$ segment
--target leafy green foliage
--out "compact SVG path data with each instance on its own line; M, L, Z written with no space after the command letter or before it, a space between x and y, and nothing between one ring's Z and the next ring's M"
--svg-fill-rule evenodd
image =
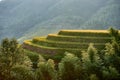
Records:
M91 74L90 76L90 80L100 80L98 78L95 74Z
M120 43L120 34L118 30L111 28L109 29L111 36L114 38L112 39L118 43Z
M102 50L97 50L94 44L92 43L90 43L88 49L84 51L84 50L79 53L79 54L67 52L66 51L64 56L64 54L59 54L51 55L40 54L42 55L37 54L37 53L26 50L24 51L22 48L15 39L4 39L1 44L0 49L0 80L120 80L120 44L119 46L120 37L118 32L119 31L111 28L110 30L111 35L113 38L111 42L105 44L105 48ZM29 45L31 45L30 42Z
M81 80L82 80L82 76L83 76L82 72L82 68L80 63L81 63L79 58L72 54L66 52L66 56L63 58L59 64L59 74L60 78L59 76L60 80L70 80L71 79L72 80L79 79L81 75ZM78 72L78 70L79 70L79 71ZM79 73L81 74L78 74ZM68 76L68 74L69 74L69 75Z
M110 43L106 45L105 56L106 54L105 59L105 60L108 65L106 66L111 66L115 67L115 68L119 73L120 71L120 67L119 69L120 63L120 44L119 46L120 42L120 35L119 37L120 33L119 35L118 30L112 29L111 27L110 32L113 38L111 45Z
M109 66L109 67L104 69L102 73L103 73L103 79L106 80L119 80L120 78L119 77L120 75L118 71L113 67Z
M97 77L96 78L98 77L101 78L101 72L102 62L98 54L98 51L94 48L93 44L90 44L88 48L87 52L83 52L82 55L82 59L84 68L86 72L90 77L90 78L95 77L93 78ZM94 76L94 74L95 74L95 75Z
M38 70L37 68L35 75L36 73L36 76L37 80L57 80L57 73L56 73L54 61L51 59L50 58L47 62L44 61L40 61L38 64Z
M24 50L26 55L29 57L32 62L32 68L35 69L37 68L37 64L39 59L39 55L37 53L26 50Z
M25 71L26 67L29 71L31 68L31 62L27 56L25 56L24 52L20 45L18 45L18 42L14 39L9 40L9 38L8 40L7 38L3 40L1 44L0 51L0 79L5 80L12 80L16 77L13 76L13 74L16 74L14 70L16 67L16 69L20 69L19 71L23 70L18 67L23 66L24 66L23 68ZM20 74L20 76L24 76L26 75Z
M20 79L25 80L34 80L34 73L30 70L32 69L28 69L30 68L23 65L15 65L12 69L11 75L12 73L13 80L22 80Z

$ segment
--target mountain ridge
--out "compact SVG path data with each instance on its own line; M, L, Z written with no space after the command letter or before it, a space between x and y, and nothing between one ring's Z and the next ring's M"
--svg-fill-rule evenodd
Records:
M83 25L87 22L86 21L90 20L92 16L93 16L103 7L109 4L113 4L113 1L96 0L92 1L88 0L58 0L44 0L46 1L40 0L18 0L6 0L0 3L0 11L2 11L2 14L0 14L0 27L1 31L0 34L0 39L6 37L15 37L20 40L22 40L30 38L34 36L43 35L47 35L47 34L56 32L61 29L85 29L85 26L81 26ZM89 28L89 26L86 27ZM96 29L95 26L94 29Z

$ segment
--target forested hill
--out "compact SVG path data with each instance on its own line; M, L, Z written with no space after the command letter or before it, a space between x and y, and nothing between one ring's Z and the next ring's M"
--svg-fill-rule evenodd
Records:
M87 28L82 25L88 24L87 23L86 21L90 22L88 20L92 21L92 15L94 18L94 15L99 14L97 13L101 12L101 8L105 8L104 7L109 5L109 6L113 4L113 2L109 0L70 0L4 0L0 2L0 39L6 37L15 37L20 39L18 40L23 40L27 38L30 38L34 36L41 35L47 35L48 33L52 33L56 32L61 29L82 29ZM86 27L88 28L96 29L96 27L91 27L91 25L89 26ZM115 25L118 24L114 19L115 24L114 22ZM100 25L100 26L103 30L103 26ZM110 26L114 26L114 25L108 25ZM107 27L105 24L105 28ZM101 13L100 13L101 15L103 14ZM108 14L109 18L111 15L109 16ZM115 1L117 0L113 0ZM119 28L118 26L117 28Z
M110 26L114 26L116 28L120 29L120 0L112 0L108 1L107 5L106 5L99 10L98 9L98 13L97 11L94 16L86 22L84 23L83 28L88 29L88 28L93 29L106 29L110 27Z

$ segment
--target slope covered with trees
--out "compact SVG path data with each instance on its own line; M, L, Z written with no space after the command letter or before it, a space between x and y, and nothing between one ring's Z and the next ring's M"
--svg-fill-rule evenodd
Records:
M0 36L1 38L6 37L15 37L21 41L30 38L34 36L42 35L46 35L52 32L56 32L61 29L106 29L110 26L115 26L115 28L119 29L119 5L119 0L91 0L93 1L87 0L44 0L4 0L0 2Z
M72 25L72 28L79 28L80 25L91 16L93 15L93 13L97 11L101 6L106 5L104 4L108 1L105 1L103 5L103 1L105 0L93 0L92 2L89 0L52 0L15 0L5 0L1 2L0 3L0 13L1 11L0 18L0 27L4 27L3 28L1 36L2 35L1 37L16 37L18 38L22 36L29 38L27 36L42 35L47 34L51 32L55 32L60 29L64 28L68 28L70 29ZM48 31L49 32L45 32L42 30L44 30ZM78 17L77 18L77 19L74 18ZM47 30L52 30L50 31ZM74 23L74 27L73 25ZM62 21L63 20L65 21ZM62 28L61 27L62 25ZM39 33L40 32L42 33Z
M100 10L99 9L97 13L95 13L95 15L83 25L83 28L88 29L88 28L91 29L106 29L110 26L114 26L115 28L120 29L120 22L119 24L120 18L120 4L119 6L120 2L119 0L109 0L106 6L102 7Z

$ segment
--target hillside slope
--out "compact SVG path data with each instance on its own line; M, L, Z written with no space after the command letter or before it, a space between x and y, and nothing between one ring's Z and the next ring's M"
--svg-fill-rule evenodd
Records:
M1 11L4 13L0 15L2 16L1 22L1 25L4 29L4 34L2 34L6 37L20 37L24 32L38 23L39 23L45 19L41 18L47 9L52 6L52 5L56 3L56 0L51 0L53 1L49 0L44 1L40 0L33 0L35 1L31 0L6 0L2 2L1 5ZM47 2L47 6L46 4Z
M97 11L99 12L95 13L96 14L92 17L90 18L92 19L88 20L85 24L84 22L84 25L82 25L84 29L89 29L87 28L92 29L106 29L110 27L111 26L116 27L114 28L120 29L120 21L119 23L120 19L120 0L111 0L109 1L108 1L107 5L103 7L99 10Z
M96 48L97 49L99 50L104 49L105 45L105 43L110 42L112 38L111 37L109 33L109 31L105 30L62 30L57 33L59 34L50 34L46 37L36 37L31 40L25 40L23 44L23 48L27 49L28 50L42 54L50 54L54 55L52 54L57 54L61 53L62 54L66 51L78 54L83 50L86 50L91 42L92 43L93 43Z
M4 27L3 28L2 32L0 36L5 37L15 37L19 38L19 37L23 36L29 32L35 33L34 32L32 32L32 30L36 32L37 29L40 29L39 33L44 26L45 28L47 29L44 30L48 30L56 28L60 29L61 27L66 28L68 28L68 26L73 26L70 24L75 23L73 29L75 26L75 28L79 26L77 25L80 25L81 22L81 21L87 20L90 16L92 16L94 12L100 8L102 6L106 4L102 4L104 0L93 0L92 2L89 0L53 0L17 0L4 0L4 1L0 3L0 11L2 12L0 15L0 27ZM75 16L80 19L77 19L77 23L76 22L74 20L74 16ZM69 19L65 17L66 15L70 17L71 21L69 23ZM53 26L57 21L57 24L54 28ZM53 25L48 25L45 24L53 24ZM43 32L42 35L47 33ZM64 22L60 22L63 20L64 18ZM66 26L66 21L67 23L67 27ZM48 27L50 28L47 28L46 27L46 25ZM56 30L57 29L53 30L55 32ZM76 24L78 23L79 21L80 23L78 24ZM105 3L106 3L106 1L104 2ZM33 34L28 34L31 35ZM52 19L52 23L51 21ZM63 25L61 25L62 23ZM60 24L61 26L59 26Z

